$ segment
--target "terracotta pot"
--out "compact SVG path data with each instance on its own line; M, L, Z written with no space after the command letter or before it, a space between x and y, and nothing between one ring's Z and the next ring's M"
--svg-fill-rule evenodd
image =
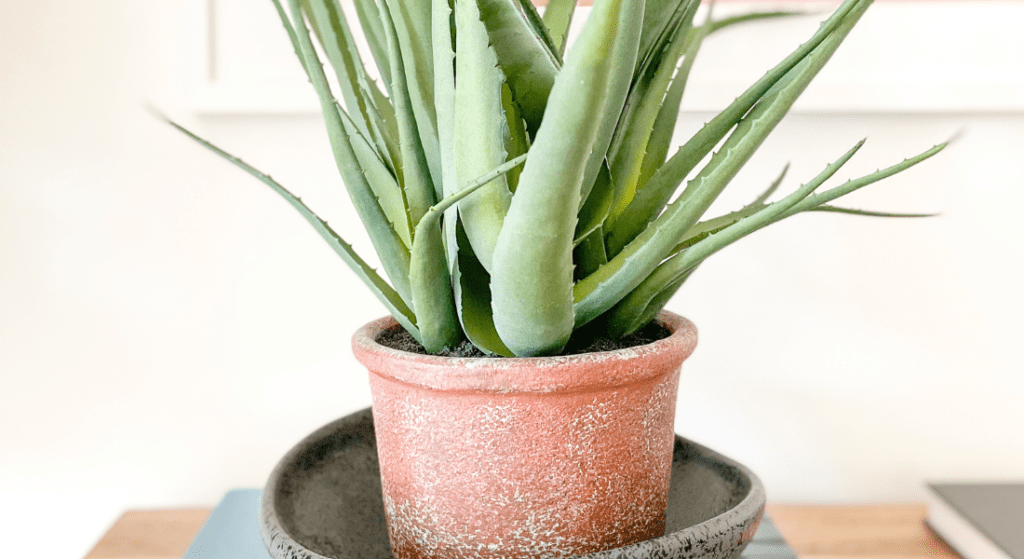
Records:
M658 319L673 332L668 338L647 345L615 351L562 357L490 359L424 356L391 349L375 342L381 332L399 325L391 318L380 319L360 329L353 338L354 354L369 370L385 507L391 546L396 558L564 557L601 551L661 536L665 529L665 514L673 449L675 407L680 367L696 346L696 327L686 319L664 311Z

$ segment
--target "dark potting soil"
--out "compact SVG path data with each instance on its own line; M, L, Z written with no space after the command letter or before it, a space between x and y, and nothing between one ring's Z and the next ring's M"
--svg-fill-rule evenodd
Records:
M666 327L656 321L655 320L633 333L618 339L613 339L603 336L595 336L586 332L576 332L560 355L573 355L615 350L644 345L667 337L672 333ZM424 355L431 354L402 327L396 327L383 332L375 339L380 344L397 350ZM453 348L447 348L433 355L447 357L501 357L487 354L465 340Z

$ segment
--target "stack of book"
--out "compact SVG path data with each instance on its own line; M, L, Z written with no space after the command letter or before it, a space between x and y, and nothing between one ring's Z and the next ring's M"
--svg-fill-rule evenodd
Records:
M1024 483L936 483L927 485L929 494L927 523L937 534L966 559L1024 559Z
M228 492L212 513L183 559L271 559L260 534L258 514L262 489L237 489ZM796 559L796 555L787 544L769 517L765 516L752 541L743 553L740 559Z

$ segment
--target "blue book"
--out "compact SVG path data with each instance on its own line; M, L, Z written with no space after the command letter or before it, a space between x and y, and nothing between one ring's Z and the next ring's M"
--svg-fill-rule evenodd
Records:
M228 492L212 513L186 553L183 559L272 559L265 547L260 530L259 514L262 489L236 489ZM796 554L786 543L771 519L765 515L752 541L741 555L741 559L796 559Z
M261 534L259 516L262 489L236 489L228 492L213 511L182 559L272 559L266 548Z
M770 517L765 514L753 538L741 555L741 559L797 559L796 553L785 541L782 535Z

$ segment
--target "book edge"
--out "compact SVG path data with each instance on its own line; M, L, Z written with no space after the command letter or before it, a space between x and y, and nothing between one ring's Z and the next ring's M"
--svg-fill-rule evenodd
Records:
M1015 559L1004 549L970 519L970 517L948 500L935 485L928 485L927 505L928 511L926 523L936 534L961 555L968 559Z
M263 488L247 488L241 487L228 490L217 503L183 555L181 559L217 559L225 555L216 545L221 542L216 537L225 530L225 522L229 530L236 530L240 526L244 527L249 523L244 521L239 525L237 516L233 516L229 519L221 520L226 510L251 499L255 498L255 505L252 509L251 521L257 525L257 531L261 531L258 526L258 512L263 495ZM260 533L260 543L265 550L264 542ZM270 559L271 557L268 549L265 556Z

